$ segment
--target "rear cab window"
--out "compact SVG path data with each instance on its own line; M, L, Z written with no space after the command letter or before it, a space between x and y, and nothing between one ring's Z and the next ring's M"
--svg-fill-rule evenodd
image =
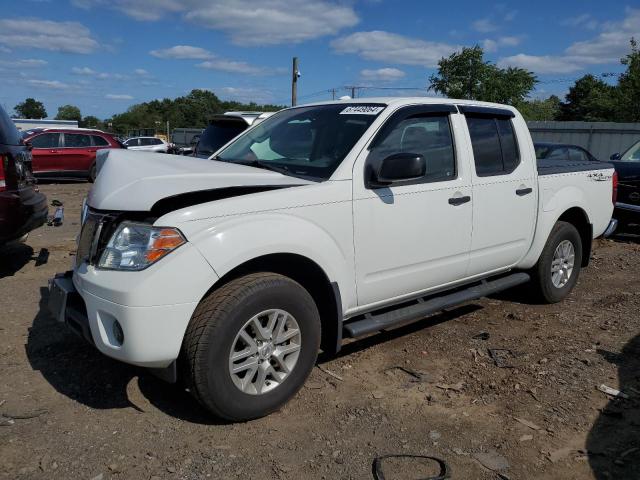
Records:
M512 173L520 163L520 157L515 130L509 117L505 115L492 115L489 108L486 113L482 112L466 111L462 110L465 114L473 150L476 175L480 177L506 175Z

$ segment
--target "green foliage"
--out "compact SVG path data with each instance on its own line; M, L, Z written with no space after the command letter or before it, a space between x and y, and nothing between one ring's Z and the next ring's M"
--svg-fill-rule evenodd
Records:
M533 89L537 81L534 74L521 68L510 67L502 69L491 63L484 60L484 51L477 45L471 48L466 47L446 58L442 58L438 63L438 73L431 76L429 89L450 98L470 99L514 105L522 102Z
M556 120L559 114L561 101L557 96L553 95L548 98L543 100L542 99L526 100L519 103L516 106L527 121L551 121Z
M155 100L130 106L127 111L121 114L117 114L104 122L111 125L109 129L114 132L126 134L130 130L144 128L163 128L168 120L172 127L185 127L204 128L212 116L230 110L276 111L285 107L276 105L259 105L255 103L245 104L232 101L222 101L211 91L195 89L185 96L172 99Z
M14 109L18 117L28 119L41 119L47 117L47 113L45 108L42 102L38 101L33 98L27 98L25 101L18 104L14 107Z
M103 129L104 125L102 121L98 118L94 116L86 116L79 122L79 126L83 128L88 128Z
M616 121L616 87L608 84L590 74L588 74L577 80L573 86L569 89L565 102L561 104L559 118L557 119L567 121Z
M57 120L74 120L80 122L82 118L80 110L77 106L69 105L63 105L58 108L57 114L55 118Z
M627 67L626 71L620 76L618 86L618 95L617 95L619 106L620 121L633 122L640 122L640 50L635 39L631 38L630 42L631 52L621 59L621 63Z

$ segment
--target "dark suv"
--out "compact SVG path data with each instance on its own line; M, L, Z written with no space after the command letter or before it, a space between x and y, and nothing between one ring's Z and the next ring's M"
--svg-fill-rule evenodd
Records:
M38 191L32 174L31 159L31 153L25 144L15 126L4 110L0 106L0 245L20 238L30 231L40 226L46 221L48 210L46 197Z
M90 181L94 181L96 173L96 151L103 149L126 148L117 138L99 130L77 129L34 129L23 133L24 138L33 148L33 173L39 177L75 177L86 178Z

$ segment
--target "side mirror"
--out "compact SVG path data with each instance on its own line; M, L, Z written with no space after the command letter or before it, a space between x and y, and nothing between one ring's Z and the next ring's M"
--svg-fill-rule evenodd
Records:
M620 160L621 156L620 153L613 153L615 154L611 155L610 160L615 161L616 161Z
M414 153L398 153L389 156L383 159L377 172L373 171L372 186L377 187L392 185L396 183L418 179L422 177L426 174L426 162L423 155Z

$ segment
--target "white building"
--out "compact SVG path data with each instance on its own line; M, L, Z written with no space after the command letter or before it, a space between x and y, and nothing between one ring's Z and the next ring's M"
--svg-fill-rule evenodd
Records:
M78 121L72 120L61 120L39 119L18 119L14 118L13 121L18 130L22 131L37 128L66 128L70 129L74 128L78 128Z

